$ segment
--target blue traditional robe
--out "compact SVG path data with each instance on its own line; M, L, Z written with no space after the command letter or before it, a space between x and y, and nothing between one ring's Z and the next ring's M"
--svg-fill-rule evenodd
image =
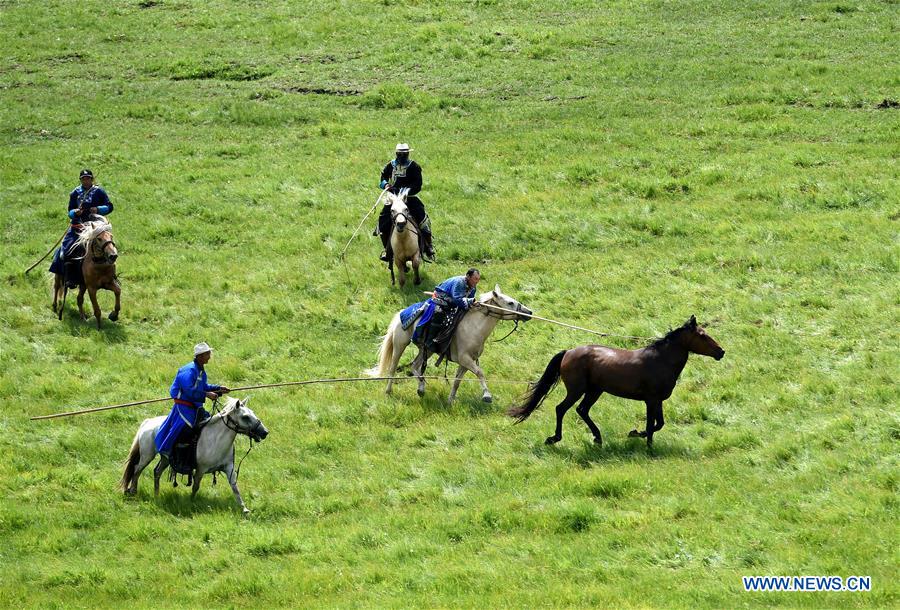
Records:
M221 386L208 384L206 371L195 362L191 362L179 369L170 389L170 396L177 401L169 415L160 427L155 438L155 443L157 451L168 456L172 447L185 427L193 428L210 415L203 407L207 392L220 390Z
M89 211L91 207L97 207L97 214L105 215L113 211L113 205L105 191L99 186L95 185L86 191L82 186L76 187L70 194L68 209L68 215L70 219L70 226L54 256L49 271L53 273L63 274L63 261L71 255L80 256L72 252L72 248L76 241L83 222L90 220L91 215ZM83 209L84 213L80 215L76 214L78 209Z

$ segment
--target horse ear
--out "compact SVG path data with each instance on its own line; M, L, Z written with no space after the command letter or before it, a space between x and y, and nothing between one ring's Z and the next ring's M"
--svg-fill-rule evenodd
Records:
M495 294L497 293L501 293L501 288L500 290L499 284L495 284L494 290Z
M689 324L691 327L696 327L697 325L697 321L694 315L693 315L690 317Z

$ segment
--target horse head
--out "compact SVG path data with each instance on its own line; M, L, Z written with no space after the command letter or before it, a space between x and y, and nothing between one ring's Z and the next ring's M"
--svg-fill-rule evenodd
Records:
M93 220L85 224L76 242L85 248L95 263L111 265L116 262L118 255L116 246L113 240L111 224L102 216L96 215Z
M494 290L484 294L478 302L484 305L490 305L494 306L482 308L486 315L492 315L503 320L527 321L533 313L530 309L511 297L502 293L498 284L495 284ZM507 311L499 311L498 308L502 309Z
M256 441L259 442L266 438L269 433L266 427L251 409L246 405L249 401L249 397L242 401L237 399L232 399L233 401L226 409L222 411L222 417L226 426L239 434L243 434Z
M399 195L388 193L391 209L391 217L394 228L398 233L402 233L406 230L409 220L410 213L406 201L408 189L402 189Z
M720 360L724 357L725 352L711 336L707 334L704 328L698 325L696 318L693 314L690 319L680 328L679 339L682 345L690 352Z

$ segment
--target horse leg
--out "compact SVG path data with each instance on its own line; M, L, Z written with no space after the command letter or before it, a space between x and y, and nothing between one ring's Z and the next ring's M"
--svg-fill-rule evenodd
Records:
M243 500L237 484L237 479L234 468L233 462L226 464L224 470L236 500L244 515L249 515L251 511L248 509Z
M461 365L459 365L457 370L456 375L452 384L449 399L451 403L455 400L457 391L460 385L461 381L465 374L468 369Z
M204 474L199 467L195 470L194 475L191 496L192 501L199 490L201 480Z
M629 437L637 437L646 438L648 447L652 446L653 433L663 427L662 406L662 401L646 401L646 426L644 431L633 430L629 433ZM655 426L658 421L659 425Z
M562 440L562 422L565 414L568 410L580 397L582 393L567 393L566 397L556 407L556 426L554 435L549 437L545 440L545 444L552 445Z
M393 349L391 363L387 375L390 379L388 381L385 393L390 396L394 381L392 378L396 376L396 372L398 367L399 361L410 342L410 336L399 330L389 331L394 332L393 341Z
M412 365L412 371L418 380L417 395L421 397L425 395L425 372L427 365L428 354L427 349L420 349Z
M86 289L85 285L80 285L77 297L77 303L79 311L80 316L82 321L86 321L87 317L84 310L84 297Z
M160 480L163 473L168 467L169 463L169 459L164 455L160 455L160 459L154 469L154 496L158 498L160 486Z
M391 283L393 287L395 284L395 277L393 265L394 263L393 258L389 257L388 264L391 276Z
M93 309L93 312L97 322L97 327L99 331L101 328L101 311L97 299L97 287L89 287L88 290L88 294L90 298Z
M414 280L414 284L418 286L421 282L420 274L419 269L421 262L421 257L418 251L413 259Z
M113 279L110 290L114 293L115 299L115 304L114 309L109 315L109 319L114 322L118 320L120 308L120 297L121 289L119 284L117 280Z
M129 495L137 495L138 479L143 471L156 456L156 452L147 452L147 455L144 454L143 447L141 447L142 451L140 460L135 467L131 487L125 490ZM156 489L158 494L158 486L157 484Z
M399 275L399 284L400 288L403 288L406 282L406 269L407 264L405 260L399 259L398 258L397 267Z
M62 298L60 306L58 313L58 318L61 322L63 316L68 290L67 284L63 280L62 287Z
M60 274L54 274L53 299L52 310L56 314L60 291L62 283Z
M461 354L459 357L459 364L472 372L479 378L483 393L482 400L486 403L492 403L492 396L488 388L484 374L477 361L470 356ZM455 397L455 390L451 392L451 397Z
M602 439L601 434L598 428L588 415L591 408L603 392L601 390L596 392L590 392L586 393L582 401L576 409L578 414L586 424L594 436L594 443L602 446Z

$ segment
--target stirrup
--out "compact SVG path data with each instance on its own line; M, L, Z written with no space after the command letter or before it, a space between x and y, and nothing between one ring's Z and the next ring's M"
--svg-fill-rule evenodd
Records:
M389 262L390 260L386 252L384 250L380 256L380 260L384 262Z

